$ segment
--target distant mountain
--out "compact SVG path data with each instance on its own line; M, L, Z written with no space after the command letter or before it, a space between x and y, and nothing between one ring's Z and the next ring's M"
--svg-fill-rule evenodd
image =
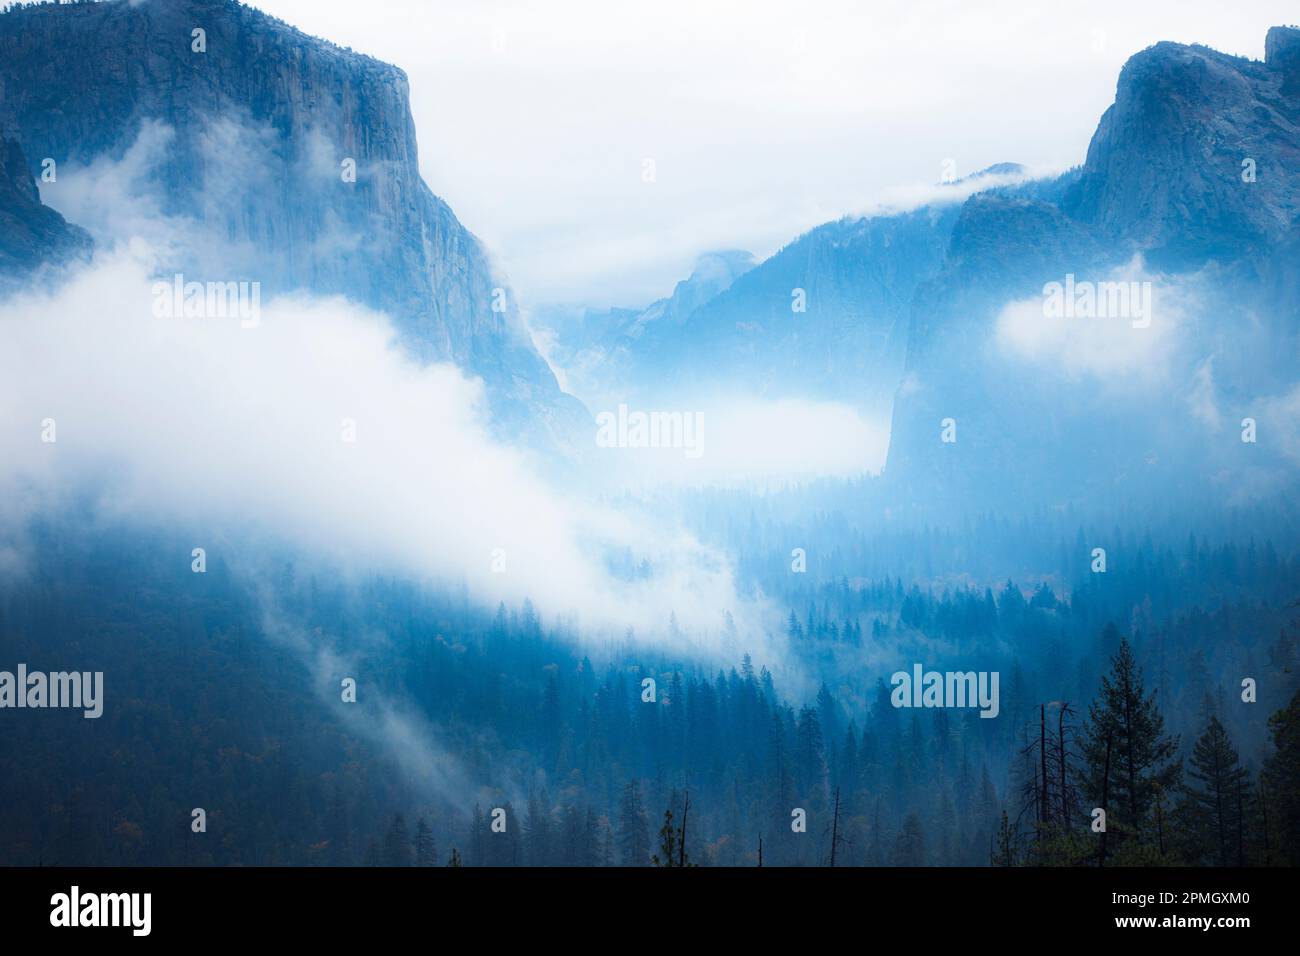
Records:
M199 226L213 240L171 266L193 272L239 270L238 278L259 279L268 292L298 288L345 296L391 315L411 352L426 360L450 360L484 379L499 416L508 427L566 430L587 417L576 401L564 395L521 321L515 296L479 242L421 180L406 75L401 69L314 38L233 0L136 0L16 8L0 16L0 96L31 164L50 156L65 170L114 159L133 163L131 188L160 195L162 214Z
M743 383L747 388L772 397L794 394L840 398L869 406L886 401L896 387L905 344L906 305L916 284L939 268L957 205L928 208L903 214L828 223L795 240L680 322L650 327L640 344L633 381L673 389L705 382Z
M603 400L738 389L771 397L810 397L851 403L870 414L893 415L884 489L890 501L929 515L1103 503L1120 494L1127 502L1237 504L1293 488L1300 464L1300 381L1294 362L1300 333L1300 29L1270 29L1263 63L1202 48L1162 42L1132 57L1120 75L1115 102L1101 119L1082 166L1054 179L1030 180L1012 163L989 168L917 209L827 223L799 238L695 307L663 320L661 302L644 311L588 314L559 361ZM1095 296L1097 314L1053 315L1048 300L1052 288ZM1250 442L1250 421L1265 434Z
M680 329L694 311L727 290L737 279L756 266L753 254L739 249L705 253L698 257L689 277L678 282L670 295L642 309L614 308L601 310L595 309L554 307L541 311L533 320L550 330L555 340L550 355L564 368L569 386L586 400L606 403L629 399L629 376L637 374L641 366L640 341L647 335L671 334L670 329Z
M1091 504L1186 501L1237 503L1293 485L1299 459L1295 356L1300 340L1300 217L1300 85L1297 70L1300 30L1277 27L1269 32L1264 63L1226 56L1203 47L1161 43L1132 57L1120 75L1115 104L1103 115L1083 167L1035 199L997 194L973 197L962 209L942 269L912 300L907 361L895 409L886 478L895 492L926 513ZM1149 329L1137 315L1051 318L1044 303L1051 284L1098 288L1114 280L1149 284L1155 298ZM1257 442L1241 441L1246 417L1258 424ZM941 440L944 420L955 421L955 442Z
M552 353L580 394L595 393L605 402L741 384L746 391L770 397L807 396L843 401L885 416L900 380L907 343L909 306L917 286L939 272L963 199L973 191L1000 188L1024 178L1023 168L1006 162L938 189L932 202L914 210L838 220L812 229L757 266L743 253L743 270L706 256L668 298L643 309L584 313L580 321L555 322L559 348Z

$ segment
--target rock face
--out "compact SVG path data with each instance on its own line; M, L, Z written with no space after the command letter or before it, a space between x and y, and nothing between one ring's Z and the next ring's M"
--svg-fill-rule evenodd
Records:
M1270 29L1266 36L1265 61L1268 66L1282 76L1282 91L1284 95L1294 96L1300 86L1300 27L1275 27Z
M35 181L30 172L23 151L16 141L0 137L0 290L10 284L29 279L43 264L60 262L88 256L92 245L90 238L84 231L68 224L60 214L42 204Z
M1204 47L1161 43L1133 57L1121 73L1115 103L1102 117L1082 168L1036 192L971 198L963 208L941 271L912 300L906 373L895 406L886 480L896 493L931 514L1069 506L1119 498L1135 508L1206 494L1219 503L1279 482L1293 484L1297 459L1295 347L1300 346L1300 288L1295 277L1300 241L1300 89L1294 81L1300 30L1274 28L1264 63L1222 55ZM1134 314L1053 319L1045 309L1045 290L1068 279L1095 286L1116 278L1150 283L1156 299L1150 329ZM1237 422L1267 415L1274 439L1267 446L1242 443ZM955 441L942 441L944 420L956 422Z
M1295 79L1297 29L1274 28L1268 35L1268 58L1264 63L1228 56L1203 47L1161 43L1132 57L1121 72L1114 105L1106 111L1093 138L1076 192L1064 204L1073 217L1099 227L1109 236L1141 246L1154 266L1184 268L1215 258L1234 257L1251 247L1270 245L1287 235L1300 211L1300 126ZM1245 169L1253 168L1254 182L1243 182Z
M450 360L484 379L501 421L521 424L527 419L562 426L585 417L579 405L562 393L523 324L512 292L479 242L421 180L406 75L395 67L311 37L233 0L141 0L17 9L0 17L0 95L29 157L52 157L62 169L84 169L109 160L134 163L132 189L156 193L163 214L199 227L220 242L174 265L194 271L233 270L274 290L304 288L323 294L341 294L391 315L409 349L424 360Z

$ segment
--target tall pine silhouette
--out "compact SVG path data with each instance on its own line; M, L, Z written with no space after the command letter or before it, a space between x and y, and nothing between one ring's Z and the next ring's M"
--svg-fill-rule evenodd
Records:
M1102 677L1100 692L1090 706L1082 747L1085 764L1081 782L1084 799L1099 807L1106 794L1107 830L1113 851L1132 860L1139 856L1163 856L1168 830L1167 794L1180 782L1182 765L1175 758L1179 739L1164 735L1164 721L1153 694L1147 696L1141 671L1128 640L1120 635L1113 624L1108 624L1101 639L1104 647L1118 636L1118 647L1110 662L1110 672Z

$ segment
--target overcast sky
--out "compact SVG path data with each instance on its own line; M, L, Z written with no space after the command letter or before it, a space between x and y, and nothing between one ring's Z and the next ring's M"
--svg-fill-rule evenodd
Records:
M307 31L399 65L409 74L424 178L496 255L526 306L560 302L636 306L666 294L703 250L745 247L763 258L812 225L866 208L895 191L939 180L944 159L954 159L959 176L1002 160L1046 169L1081 163L1098 118L1113 98L1117 74L1127 56L1161 39L1202 43L1236 54L1262 59L1266 27L1298 19L1295 0L1253 0L1228 6L1220 0L1023 0L1016 2L953 0L549 0L533 4L491 0L253 0L255 5ZM645 182L646 160L653 160L654 182Z

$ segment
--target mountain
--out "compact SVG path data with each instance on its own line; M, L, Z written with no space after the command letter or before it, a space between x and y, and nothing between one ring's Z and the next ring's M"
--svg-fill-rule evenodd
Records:
M408 350L423 360L449 360L484 379L500 423L561 432L587 417L576 401L563 394L522 321L515 296L483 247L421 179L407 77L401 69L315 38L232 0L119 0L111 2L14 8L0 17L0 95L30 163L47 156L58 162L60 185L115 165L128 195L96 197L100 205L148 200L166 220L165 240L183 246L165 266L218 279L259 279L266 293L301 288L321 294L341 294L392 317Z
M28 278L40 265L87 257L93 244L84 230L68 224L57 212L42 204L39 191L18 141L0 136L0 289Z
M916 283L938 268L957 207L944 205L891 216L841 220L818 227L785 247L679 323L650 327L639 347L635 381L655 381L670 389L699 382L740 383L766 396L781 397L793 394L846 399L868 406L886 401L896 386L903 353L900 332L906 318L906 304Z
M585 313L580 322L554 323L560 346L551 353L580 394L600 394L603 403L734 385L767 397L813 397L842 401L886 417L901 376L907 343L909 306L916 288L940 270L963 199L973 192L1006 187L1024 178L1023 168L1007 162L938 188L932 201L916 209L845 218L813 228L758 265L744 253L744 269L727 268L714 257L703 257L690 278L678 284L673 296L643 309Z
M1205 47L1162 42L1130 58L1120 74L1115 102L1101 117L1076 189L1062 205L1076 219L1097 226L1109 238L1141 248L1149 262L1159 267L1189 268L1213 258L1236 258L1252 248L1267 248L1293 231L1300 208L1300 116L1297 112L1300 30L1274 27L1267 36L1265 62L1226 55ZM1243 162L1255 164L1255 181L1243 183Z
M628 399L627 386L640 358L640 342L651 330L656 336L663 329L681 329L691 313L725 291L756 264L753 254L742 250L726 250L705 253L698 257L689 277L678 282L670 295L640 309L619 308L597 309L554 307L540 312L536 319L554 336L551 356L564 368L567 383L580 395L599 404L615 403Z
M1265 62L1226 56L1203 47L1161 43L1132 57L1120 75L1115 102L1102 117L1082 167L1033 198L975 196L964 205L941 271L911 301L908 355L894 413L886 478L895 493L926 513L1125 502L1157 505L1176 500L1224 506L1293 487L1298 456L1294 359L1300 320L1295 269L1300 246L1300 91L1296 70L1299 30L1277 27L1269 32ZM1054 317L1047 304L1052 289L1067 286L1109 295L1122 282L1136 294L1151 293L1151 312ZM1247 417L1268 435L1253 442L1241 440ZM955 442L941 439L945 419L956 422Z

